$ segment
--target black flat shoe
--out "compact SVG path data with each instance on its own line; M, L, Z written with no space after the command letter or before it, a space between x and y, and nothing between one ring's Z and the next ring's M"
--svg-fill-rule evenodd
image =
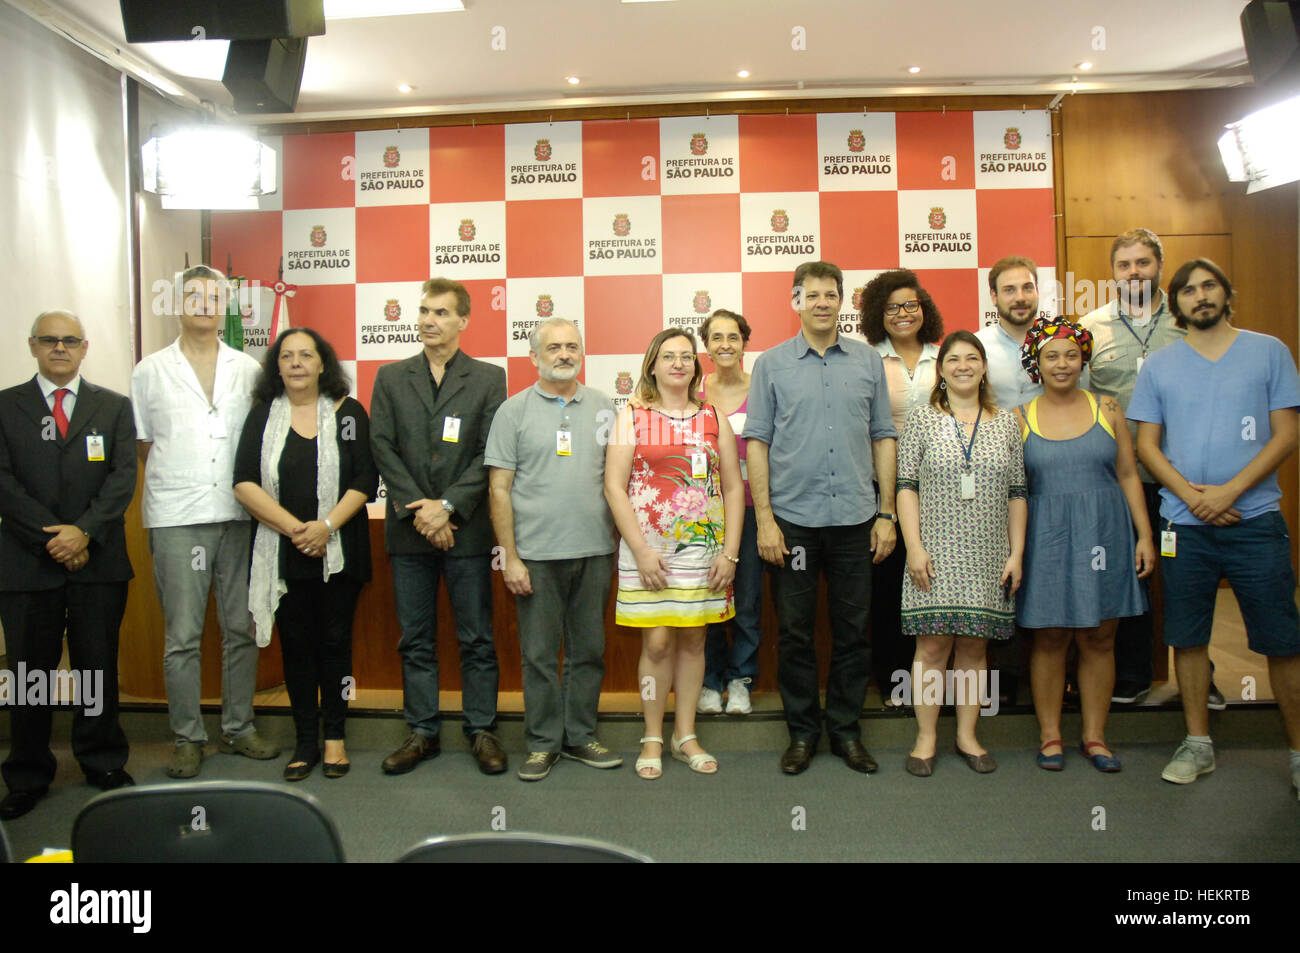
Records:
M905 766L908 773L917 777L928 777L932 775L935 758L934 756L924 759L909 755L906 760Z
M48 791L47 787L32 791L13 791L6 795L0 802L0 819L7 820L14 820L30 812L36 805L39 799L43 797Z
M285 781L300 781L310 776L315 766L320 760L319 752L311 753L306 753L296 749L291 760L284 768L283 777Z
M131 775L122 769L114 769L106 772L97 772L86 776L87 783L104 791L108 791L127 786L134 786L135 782Z
M991 754L986 753L977 756L966 752L954 743L954 750L967 764L975 773L986 774L996 772L997 765Z
M323 773L324 777L331 779L341 778L349 772L350 766L350 762L337 762L339 763L323 762Z

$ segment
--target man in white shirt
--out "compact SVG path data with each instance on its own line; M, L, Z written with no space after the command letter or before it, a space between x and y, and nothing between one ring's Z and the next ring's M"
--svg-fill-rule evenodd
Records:
M180 336L169 346L144 358L133 372L131 389L141 460L146 467L143 501L143 525L149 530L156 585L166 622L164 670L170 717L177 744L166 772L173 778L197 776L207 736L200 711L200 648L210 588L215 580L218 614L223 634L222 751L262 759L276 758L280 750L257 734L252 719L258 656L248 606L248 573L252 523L234 498L232 486L235 452L260 369L256 360L221 343L216 333L225 316L221 305L226 277L203 265L188 269L182 276L184 294Z

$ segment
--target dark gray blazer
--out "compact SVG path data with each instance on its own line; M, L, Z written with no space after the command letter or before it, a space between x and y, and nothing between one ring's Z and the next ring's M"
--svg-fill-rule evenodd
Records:
M488 475L483 458L487 438L495 412L507 395L504 369L460 353L445 375L434 404L426 356L422 351L410 358L383 366L378 372L372 394L370 413L372 455L386 486L385 541L388 554L425 554L438 551L413 528L413 512L405 506L420 499L448 499L456 509L451 521L456 541L449 555L487 555L495 544L486 501ZM454 443L442 440L447 417L460 418L459 441Z
M128 581L133 575L125 543L124 514L135 493L137 457L134 420L129 398L82 379L66 438L59 438L49 408L35 378L0 392L0 568L0 591L42 591L56 588L66 582L100 583ZM49 555L44 546L53 537L42 526L73 523L90 535L89 561L83 569L71 573ZM87 436L102 435L105 460L88 460Z

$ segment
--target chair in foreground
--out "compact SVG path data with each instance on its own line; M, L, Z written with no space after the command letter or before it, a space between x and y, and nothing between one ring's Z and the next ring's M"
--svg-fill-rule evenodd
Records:
M344 855L337 828L314 798L270 783L212 781L121 788L96 797L81 810L73 826L72 845L74 862L190 862L195 863L344 862Z
M652 859L644 854L593 839L531 833L474 833L429 838L406 851L397 861L403 863L651 863Z

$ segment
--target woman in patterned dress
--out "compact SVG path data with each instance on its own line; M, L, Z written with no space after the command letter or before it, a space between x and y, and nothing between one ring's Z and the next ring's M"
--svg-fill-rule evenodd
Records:
M1014 415L993 404L984 348L974 335L964 330L950 333L938 350L938 379L929 404L915 409L909 417L899 447L897 507L909 557L902 598L902 632L917 639L911 680L919 735L905 764L910 774L922 777L932 774L937 745L937 723L942 703L955 704L957 715L956 751L978 774L996 771L996 763L976 737L981 697L991 697L997 688L987 685L986 647L988 639L1008 640L1014 632L1013 596L1020 583L1027 516L1025 479L1019 430ZM955 656L952 682L945 677L949 653ZM944 698L948 684L954 697Z
M1153 538L1128 427L1119 404L1110 397L1097 398L1077 385L1092 352L1090 331L1065 320L1039 318L1027 333L1021 359L1032 380L1042 381L1044 393L1016 412L1022 429L1031 518L1026 551L1026 584L1020 593L1017 616L1020 625L1033 631L1031 678L1035 710L1041 728L1037 766L1055 772L1064 768L1061 713L1070 641L1077 645L1082 725L1081 753L1101 772L1118 772L1122 765L1105 743L1105 726L1115 679L1114 637L1119 617L1139 615L1146 610L1147 597L1139 580L1151 574L1155 563Z
M706 626L735 616L730 587L738 560L744 497L734 435L726 417L696 396L701 374L695 339L689 330L671 328L656 335L646 353L636 393L637 406L625 406L618 416L607 451L605 494L620 534L616 623L644 629L638 671L646 729L635 771L647 781L662 776L662 726L668 692L675 689L675 708L671 755L699 773L715 774L719 763L700 746L694 731L696 709L704 678Z

